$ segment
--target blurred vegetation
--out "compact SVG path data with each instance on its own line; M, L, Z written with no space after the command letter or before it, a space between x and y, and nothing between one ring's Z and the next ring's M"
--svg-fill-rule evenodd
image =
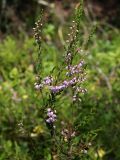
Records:
M34 39L27 35L23 27L16 39L16 34L12 35L11 29L9 35L5 35L5 37L0 44L0 134L0 160L51 160L51 155L49 154L50 148L49 136L41 115L41 97L34 89L33 85L35 81L35 77L36 73L35 68L35 64L37 60L37 48L34 42ZM120 33L118 29L113 28L109 28L106 23L103 29L100 25L98 33L94 33L91 44L88 49L86 58L87 64L88 79L86 84L88 92L84 97L81 103L82 109L81 107L78 116L78 122L83 122L83 115L87 115L84 117L85 124L81 124L80 131L85 131L91 134L87 131L93 131L94 136L94 140L86 158L90 160L119 160L120 158L120 118L120 44ZM43 56L44 74L48 74L62 56L61 54L63 50L62 45L65 41L61 35L61 25L63 34L64 35L63 25L62 23L53 24L54 19L54 15L53 15L43 30L44 36L43 47L44 45ZM31 26L39 15L33 11L35 16L26 19L26 25ZM63 116L66 117L66 112L63 107L66 106L67 102L63 103L61 102L63 110ZM8 3L20 4L20 2L14 0ZM5 28L10 27L2 24L3 26L2 35ZM104 30L101 37L101 30ZM36 4L36 1L32 2Z

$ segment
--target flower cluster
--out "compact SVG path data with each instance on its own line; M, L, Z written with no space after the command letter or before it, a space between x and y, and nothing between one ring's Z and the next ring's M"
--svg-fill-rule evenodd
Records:
M42 83L45 85L50 85L53 81L53 80L52 76L49 76L44 78Z
M52 124L56 121L57 115L56 114L56 110L54 111L50 108L48 108L47 111L47 116L46 123L51 124Z
M70 65L65 68L69 71L66 73L66 75L71 76L74 74L81 73L82 73L83 69L82 71L83 64L84 66L84 61L83 60L77 65L72 66Z
M66 81L68 80L63 81L60 85L56 86L50 86L50 89L52 93L58 93L67 88L70 86L72 86L77 82L77 78L75 76L73 79Z
M44 86L49 86L53 81L53 80L52 76L47 76L49 77L45 77L39 84L39 81L34 84L35 89L37 90L41 90L43 87ZM39 80L38 78L37 80Z
M38 83L34 83L34 88L37 90L39 90L43 88L43 85Z
M75 87L75 91L73 97L73 101L76 101L78 97L76 96L80 93L82 93L83 94L87 92L87 89L80 87ZM79 100L80 100L80 99L79 98Z
M75 55L73 55L70 51L66 56L66 66L67 64L66 68L67 72L66 70L66 76L69 77L73 77L73 79L68 82L71 82L67 84L71 84L67 86L72 86L74 95L73 96L73 101L76 101L78 99L80 100L78 95L80 94L78 93L85 93L87 90L81 87L81 83L85 81L86 79L85 67L85 63L84 60L82 60L76 65L72 65L73 62L72 62ZM78 50L75 52L78 53Z
M65 62L69 65L70 64L72 59L72 55L71 52L68 52L65 58Z
M78 32L77 27L77 25L75 21L73 21L73 24L70 28L70 33L68 33L68 39L65 41L69 44L73 41L75 40L76 36L76 32Z
M35 28L33 28L34 32L34 36L37 43L39 44L41 40L41 33L42 25L41 20L38 20L35 24Z
M82 68L84 64L84 63L83 59L79 64L74 66L70 66L70 65L65 68L69 71L65 74L71 76L73 76L75 73L76 75L76 76L75 76L72 78L68 80L63 80L65 81L61 82L61 84L55 86L51 86L49 87L52 93L58 93L71 86L73 87L74 86L78 83L80 83L84 81L85 79L84 75L82 78L82 76L81 77L78 75L77 74L80 74L81 72L81 76L83 73L83 69ZM68 57L70 61L70 58L71 54L68 54ZM83 90L81 89L79 89L79 93L81 91L83 94ZM77 91L78 93L78 88ZM50 81L49 79L48 81Z
M73 65L69 65L65 68L67 69L66 76L67 74L66 80L65 80L59 84L54 86L53 84L54 84L53 82L54 80L52 76L48 76L43 79L39 84L39 82L35 83L35 89L40 90L45 86L48 86L48 89L54 94L59 93L65 89L69 88L67 87L72 87L74 92L73 100L74 102L77 98L78 93L84 93L88 90L84 89L82 89L79 85L83 82L84 82L86 78L85 79L84 66L84 62L82 59L79 64L72 66Z

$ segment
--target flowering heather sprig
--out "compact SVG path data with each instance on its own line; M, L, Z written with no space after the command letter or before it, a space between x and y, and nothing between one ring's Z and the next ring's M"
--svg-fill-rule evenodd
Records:
M80 94L78 93L82 93L83 94L87 92L87 89L85 89L81 87L75 87L75 91L73 97L73 101L80 100L81 100L78 95Z
M56 93L58 93L71 86L75 85L77 82L77 78L76 77L72 78L73 79L66 81L68 80L64 80L60 85L54 86L50 86L50 88L51 92Z
M39 20L35 23L35 28L33 28L34 32L34 36L36 41L38 44L38 46L41 42L41 32L43 24L42 25L41 19Z
M44 78L43 79L40 84L39 82L35 83L35 89L39 90L43 88L44 86L48 86L48 87L52 93L57 94L55 93L59 93L65 89L67 89L69 87L73 87L73 91L74 90L76 89L75 85L78 84L82 84L80 83L84 82L85 78L85 75L83 69L84 71L83 66L84 68L84 63L83 59L78 65L70 66L65 67L68 69L68 72L65 74L71 76L71 79L68 79L68 78L62 82L58 85L53 86L52 84L54 80L52 76L48 76ZM82 94L84 91L84 89L82 89L80 90L79 88L79 93L81 91ZM74 91L74 92L78 92L78 91Z
M43 14L43 10L42 9L39 20L35 23L35 27L33 29L34 33L34 37L36 42L38 46L38 62L36 64L36 68L35 68L37 72L41 71L39 70L42 69L42 57L41 59L42 53L42 35L43 21L43 17L42 19Z
M48 76L44 78L43 79L41 82L35 82L34 86L36 90L41 90L44 86L48 86L52 84L53 80L52 76ZM39 81L39 79L36 80Z
M65 60L66 64L70 65L72 60L72 56L71 52L68 52L65 58Z
M77 27L77 25L75 21L73 21L73 23L71 27L70 28L70 33L68 33L68 39L65 41L69 44L71 44L76 38L76 32L78 32Z
M53 80L52 76L47 76L49 77L45 77L42 82L44 85L50 85L53 81Z
M83 68L84 62L83 60L77 65L72 66L70 65L65 68L69 71L66 73L66 75L71 76L74 74L81 73L83 72Z
M56 121L57 115L56 114L56 110L54 111L50 108L47 109L47 114L46 123L50 124L54 125L52 124Z
M43 87L43 85L38 83L36 83L35 82L34 87L36 90L41 90Z
M45 123L49 130L50 131L53 145L51 145L51 148L58 145L61 150L62 151L65 149L66 151L63 152L67 157L67 159L72 159L72 154L74 154L72 150L74 150L72 146L73 140L72 142L74 136L75 138L79 132L78 128L76 127L78 123L75 122L77 122L75 118L76 118L78 111L78 107L74 107L79 105L79 101L76 101L80 99L80 94L83 94L88 91L82 87L82 83L86 80L86 76L85 69L86 68L85 61L81 58L83 54L79 54L84 52L79 46L82 44L80 40L80 26L79 19L74 19L72 27L70 27L70 32L68 35L69 37L67 41L66 49L65 60L61 66L58 66L54 69L58 69L56 74L56 70L52 70L52 76L51 74L48 76L44 78L40 78L36 79L37 81L35 84L35 89L40 90L42 99L43 99L43 110L45 114L46 115L43 115ZM68 99L67 102L71 104L68 104L70 110L69 113L72 114L71 119L72 124L69 125L69 122L59 130L60 129L55 126L55 123L58 119L55 108L56 108L56 104L62 104L58 102L62 95L61 92L65 93L64 94L64 97L68 89L69 89L70 93L68 96L72 95L72 101ZM42 59L41 52L41 31L42 25L41 20L36 23L36 27L34 28L35 34L35 39L39 46L39 52L38 57L40 66L42 64L41 57ZM63 146L63 150L61 147L62 143L64 144L65 139L68 145L66 145L67 150ZM76 149L76 151L79 146L77 143ZM84 147L80 147L80 150L84 149ZM54 145L56 140L58 140L56 144L58 144ZM45 107L49 107L51 108L47 108L47 112ZM80 13L76 12L76 15ZM55 140L55 138L56 134L57 136ZM39 68L40 69L43 67ZM56 131L61 131L59 132ZM54 149L53 152L54 154Z

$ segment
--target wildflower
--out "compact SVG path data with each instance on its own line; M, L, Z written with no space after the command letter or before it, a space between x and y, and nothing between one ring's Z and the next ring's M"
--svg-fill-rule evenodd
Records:
M38 90L42 89L43 85L41 84L35 83L34 86L36 90Z
M42 83L45 85L49 85L53 82L53 78L50 76L48 77L46 77L44 78Z
M65 80L64 82L63 80L63 84L66 88L67 86L68 88L69 82Z
M72 54L69 52L66 56L65 60L67 64L68 63L69 64L70 63L72 58Z
M68 71L66 74L66 75L70 76L74 74L81 73L82 72L82 68L84 64L84 63L83 59L78 65L70 66L70 65L65 68L69 70Z
M35 39L38 44L40 44L41 40L41 33L40 35L42 28L42 23L41 22L42 20L41 19L39 20L35 23L35 27L33 28L34 34Z
M66 81L66 80L61 83L61 85L55 86L50 86L50 90L54 93L58 93L66 88L68 88L70 86L74 85L77 81L76 82L76 77L74 77L74 78L68 81Z
M55 113L57 111L54 111L50 108L48 108L47 111L47 117L46 122L49 124L53 124L56 120L57 117ZM54 128L55 128L55 127L54 126Z
M61 86L51 86L50 89L53 93L57 93L63 90L65 86L59 85Z
M77 97L77 95L74 95L73 97L73 101L76 101Z

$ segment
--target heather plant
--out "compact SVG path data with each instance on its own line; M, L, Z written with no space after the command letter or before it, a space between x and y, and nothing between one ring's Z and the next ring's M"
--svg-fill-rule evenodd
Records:
M47 119L47 108L45 113L45 117L43 117L42 108L42 99L39 90L37 93L33 86L35 74L31 63L33 58L36 57L36 46L33 45L34 41L33 39L27 38L23 41L21 47L19 47L20 43L14 37L9 37L3 41L5 42L0 44L0 52L1 50L0 59L0 72L1 76L0 83L0 111L1 115L0 128L1 133L0 138L0 160L9 159L21 159L29 160L36 159L51 159L51 138L49 130L47 129L45 119ZM86 143L81 143L81 147L88 147L84 144L92 144L88 151L88 153L83 155L82 159L86 158L95 160L100 159L109 159L112 157L116 160L118 160L120 156L119 149L120 142L118 140L120 136L120 130L119 126L120 118L119 96L120 90L119 84L120 76L119 68L120 60L120 46L119 48L120 37L116 36L119 34L112 33L112 40L100 39L94 36L94 42L97 46L91 45L91 53L84 58L87 63L87 80L83 82L88 91L83 96L78 109L79 109L75 117L76 121L79 125L76 130L76 137L73 138L74 144L82 139ZM66 131L66 129L74 128L71 125L72 119L70 109L68 105L71 99L69 93L65 91L63 96L56 102L57 120L55 122L57 127L57 131L62 130L61 134ZM47 66L44 72L43 78L46 77L51 69L51 59L48 60L48 55L45 55L43 62L44 67L47 60ZM94 135L91 131L100 129L96 138L92 143L91 139L85 141L86 137L90 138L90 134ZM48 47L50 57L51 57L57 54L57 50L46 43L47 49ZM32 60L31 58L31 54L25 54L33 51ZM67 146L66 137L63 142ZM43 50L42 54L48 53ZM63 125L61 130L61 120ZM18 53L16 55L12 53ZM56 155L54 151L54 157Z
M81 5L76 8L66 41L64 41L64 35L61 41L64 46L63 48L59 45L59 49L55 46L59 42L56 31L57 25L53 23L51 17L49 22L47 24L42 12L40 20L36 24L34 29L35 33L36 45L34 39L29 37L21 31L21 35L17 34L17 39L10 35L0 42L0 126L0 160L4 160L8 159L13 160L57 160L61 159L90 160L106 160L110 159L119 160L120 156L119 145L120 147L120 129L119 125L120 121L120 84L120 37L118 36L120 33L116 28L115 31L108 28L107 24L99 30L99 33L93 36L92 46L90 40L95 28L93 27L91 34L87 37L84 31L88 33L89 27L82 19L84 15L82 6ZM37 60L36 67L34 67L35 58ZM90 54L85 54L88 53L87 48L90 52ZM101 31L105 32L100 35ZM53 37L56 40L53 42ZM64 52L60 50L64 49ZM60 24L60 29L62 28Z
M81 0L79 6L76 7L74 19L70 28L70 32L68 34L68 38L64 47L65 49L65 53L62 60L57 65L53 67L48 76L44 74L44 68L42 64L42 56L44 56L42 53L43 46L42 45L42 37L43 19L41 15L40 19L35 23L34 33L36 42L38 46L38 61L36 67L37 74L36 79L34 86L40 96L42 100L41 109L43 121L44 125L47 127L50 139L50 154L52 160L56 157L60 159L66 159L70 160L71 159L82 158L86 157L89 147L91 146L92 134L88 130L88 133L80 130L81 125L86 123L85 119L87 115L83 115L83 119L79 119L78 114L80 110L82 113L82 108L81 103L83 95L87 92L87 90L84 83L86 79L86 63L84 59L86 53L85 49L87 45L87 43L82 46L82 42L80 38L81 34L81 19L83 15L83 3ZM64 105L64 110L62 109ZM71 117L71 119L68 118ZM89 37L88 40L89 42Z

